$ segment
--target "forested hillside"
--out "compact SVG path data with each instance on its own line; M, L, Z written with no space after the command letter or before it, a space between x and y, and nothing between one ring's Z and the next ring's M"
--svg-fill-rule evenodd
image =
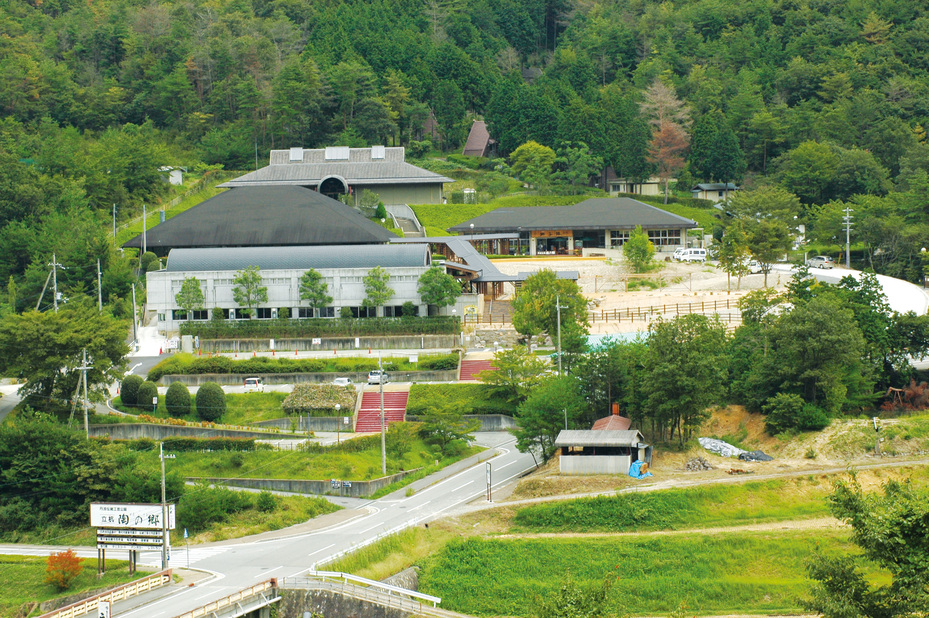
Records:
M114 203L121 221L167 193L157 167L249 169L266 161L268 149L295 146L403 144L414 154L460 148L473 118L485 117L504 155L530 139L553 148L581 141L621 176L643 179L656 171L647 149L652 133L642 95L657 82L686 104L680 124L689 147L682 151L687 165L675 172L684 188L694 181L744 181L747 187L776 182L799 197L810 237L826 245L844 240L840 213L850 199L865 261L880 271L917 280L922 270L919 252L927 236L929 146L925 143L929 98L929 5L903 0L683 0L673 3L648 0L325 0L20 0L0 6L0 109L0 279L27 288L11 303L18 308L35 301L53 251L81 272L66 275L68 285L92 289L96 257L103 257L105 297L126 298L129 279L126 266L107 247L106 231ZM441 135L433 141L424 129L431 112Z

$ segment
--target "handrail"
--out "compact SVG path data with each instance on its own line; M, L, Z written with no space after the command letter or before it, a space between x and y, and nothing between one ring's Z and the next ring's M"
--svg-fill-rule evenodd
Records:
M172 569L167 569L138 580L111 589L107 591L93 596L42 615L38 618L71 618L84 615L94 610L98 609L100 600L113 602L123 600L172 582Z
M273 578L259 583L247 588L231 594L202 606L179 615L175 618L199 618L203 616L207 616L217 611L230 606L246 598L258 595L270 589L277 588L277 580Z
M306 573L305 578L317 578L321 580L330 579L341 579L347 582L354 582L367 587L384 590L389 594L394 593L430 602L435 606L441 602L441 598L377 581L341 572L321 571L310 571ZM281 581L281 587L288 587L289 579L284 577ZM295 585L298 578L292 578Z

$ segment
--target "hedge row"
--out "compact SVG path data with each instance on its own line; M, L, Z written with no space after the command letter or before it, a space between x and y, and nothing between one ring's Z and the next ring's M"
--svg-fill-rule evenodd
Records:
M256 440L252 438L228 438L224 437L204 438L182 437L167 437L163 441L165 451L176 452L228 451L256 451ZM129 447L134 450L139 451L158 450L157 441L145 438L129 441Z
M282 403L282 407L286 415L291 416L310 414L329 416L334 416L335 406L338 403L341 407L340 413L351 415L354 410L357 394L353 386L338 386L331 384L298 384Z
M377 358L356 357L303 359L256 357L238 360L225 356L205 356L197 357L190 354L178 353L160 362L148 372L148 379L156 383L163 375L236 374L309 373L368 371L378 367ZM392 357L382 359L383 367L386 371L442 370L456 369L458 362L458 354L453 354L422 356L418 364L410 364L407 357Z
M435 316L416 318L328 318L218 321L186 322L180 325L180 335L196 335L203 339L289 338L340 337L407 335L455 334L460 332L459 318L455 316Z

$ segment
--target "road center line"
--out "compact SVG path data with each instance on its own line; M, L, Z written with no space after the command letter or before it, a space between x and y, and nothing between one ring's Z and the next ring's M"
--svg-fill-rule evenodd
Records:
M515 463L517 462L515 460L497 467L493 469L494 472L498 471L506 467Z
M382 527L383 524L380 523L376 525L361 531L357 534L363 534L380 527Z
M451 491L455 492L474 483L474 481L472 480L462 485L451 490Z
M327 550L335 546L335 544L330 544L330 545L310 553L308 556L312 556Z

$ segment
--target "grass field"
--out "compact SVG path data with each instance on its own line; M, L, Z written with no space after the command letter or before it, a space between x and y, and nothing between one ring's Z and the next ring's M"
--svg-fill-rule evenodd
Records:
M128 561L107 560L106 574L101 580L96 577L97 560L84 560L82 572L67 591L59 592L45 581L46 557L14 556L2 555L0 559L0 618L10 618L28 615L29 612L20 612L21 608L28 609L34 604L83 591L110 587L144 577L149 573L141 572L131 576L128 571Z
M809 588L804 567L817 548L827 554L851 552L854 547L843 532L818 531L814 538L802 530L788 533L757 533L681 536L519 539L489 539L473 538L452 541L438 554L424 562L420 577L419 591L442 597L442 608L482 616L530 616L536 598L553 594L568 576L580 584L598 584L608 577L612 582L607 615L645 615L668 614L684 601L688 608L688 615L773 612L789 613L800 609L800 599ZM870 579L887 577L873 570L865 573Z
M281 405L289 393L275 392L265 393L226 394L226 411L218 422L223 424L240 425L285 417ZM165 407L165 395L160 395L156 413L144 412L157 418L171 418ZM136 416L142 413L138 408L131 408L122 404L119 397L113 400L113 405L116 409ZM191 399L191 414L178 417L191 422L196 422L200 420L197 416L194 395Z
M466 414L499 414L512 415L514 411L513 407L505 402L488 398L487 389L483 384L415 384L411 387L408 405L408 414L413 416L421 414L437 400L447 401Z
M170 468L187 477L220 477L321 480L336 478L354 481L363 481L381 477L381 457L379 437L357 438L338 446L324 449L318 452L295 451L211 452L176 453L176 459L169 464ZM418 439L412 443L410 451L399 461L393 456L388 456L388 474L433 465L437 457L425 443ZM459 456L440 461L441 465L446 465L480 451L476 446L466 450ZM142 453L154 463L157 459L157 453Z

